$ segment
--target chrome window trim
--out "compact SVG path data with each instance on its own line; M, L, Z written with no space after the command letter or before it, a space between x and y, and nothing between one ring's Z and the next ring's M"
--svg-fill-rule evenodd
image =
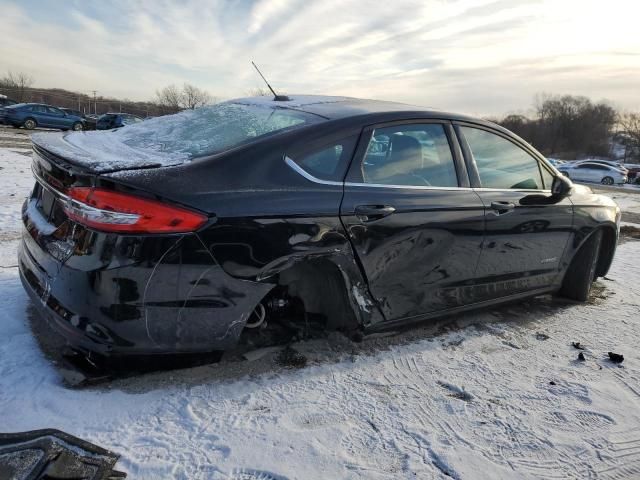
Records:
M362 183L356 182L345 182L345 186L360 187L386 188L395 189L425 190L437 190L460 191L470 191L474 189L467 187L450 187L428 186L399 185L385 184Z
M395 189L425 190L469 191L526 192L551 193L551 190L531 189L508 189L486 188L480 187L476 188L470 187L450 187L428 186L399 185L366 183L354 182L342 182L323 180L312 175L305 170L293 160L286 155L284 157L285 163L297 173L309 181L315 183L324 185L358 187L386 188Z
M530 192L547 193L551 193L551 189L506 189L483 187L478 187L474 189L477 191L485 191L489 192L493 191L500 192Z
M289 157L285 154L284 159L287 165L295 171L306 179L314 183L325 185L338 186L343 186L345 182L341 182L325 180L320 179L312 175L305 170Z

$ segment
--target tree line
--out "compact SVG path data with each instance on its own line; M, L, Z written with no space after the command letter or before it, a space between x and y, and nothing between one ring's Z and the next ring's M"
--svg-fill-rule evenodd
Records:
M583 96L564 95L558 96L545 94L537 97L534 103L534 112L532 116L513 114L491 120L512 131L527 141L542 153L550 157L569 159L592 157L610 157L619 158L625 161L640 161L640 114L632 112L620 112L606 102L594 102Z
M535 98L532 115L509 114L503 117L490 119L519 135L547 156L566 159L584 158L590 156L614 157L627 161L640 162L640 112L620 112L606 102L594 102L585 96L543 94ZM187 83L181 86L170 85L156 91L154 100L142 102L91 95L53 88L45 89L32 87L34 80L29 74L8 72L4 77L0 77L0 93L20 102L37 102L79 110L84 113L127 112L143 117L165 115L218 102L209 92ZM251 95L267 95L267 90L259 89L248 93Z
M0 93L19 103L29 102L49 104L59 107L74 109L86 114L102 114L110 112L121 112L130 113L141 117L156 116L174 113L186 109L191 109L208 104L216 103L217 99L204 90L190 84L186 83L181 87L170 85L157 91L154 99L150 101L135 101L82 93L56 88L33 88L34 78L22 72L17 73L8 72L4 77L0 77Z

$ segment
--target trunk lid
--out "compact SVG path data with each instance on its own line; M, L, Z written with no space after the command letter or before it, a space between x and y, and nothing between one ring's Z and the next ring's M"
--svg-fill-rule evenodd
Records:
M88 173L97 174L110 173L125 170L135 170L180 165L190 158L184 154L165 153L131 147L124 142L118 131L85 131L83 132L46 133L39 133L32 136L34 149L54 157L57 161Z

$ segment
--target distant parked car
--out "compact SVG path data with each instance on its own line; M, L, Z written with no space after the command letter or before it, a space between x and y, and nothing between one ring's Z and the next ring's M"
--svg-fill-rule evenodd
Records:
M632 183L639 184L640 182L640 165L632 165L634 166L627 165L625 168L627 169L628 183Z
M144 120L137 116L131 114L123 113L108 113L99 117L96 126L96 130L107 130L116 128L120 128L127 125L141 122Z
M95 130L97 120L98 116L96 115L87 115L77 110L66 108L60 108L61 110L70 115L75 115L81 118L83 123L83 130Z
M623 184L627 182L627 175L626 170L606 164L593 162L574 162L572 163L566 163L557 167L557 169L572 180L576 181L595 182L605 184L603 185Z
M547 159L553 166L557 167L567 162L565 162L565 161L552 158L547 158Z
M39 127L78 131L83 130L83 125L82 118L76 115L67 114L59 108L44 104L28 103L22 103L3 108L3 122L17 128L22 127L30 130Z
M628 172L628 169L621 163L616 161L604 160L592 159L594 160L581 160L574 162L575 164L590 163L600 164L609 166Z
M5 96L0 96L0 107L4 107L14 105L19 103Z

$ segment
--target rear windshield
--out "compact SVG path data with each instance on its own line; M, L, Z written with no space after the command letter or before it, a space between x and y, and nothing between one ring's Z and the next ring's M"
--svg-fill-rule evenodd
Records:
M247 103L227 102L183 112L173 115L155 118L128 126L112 133L121 142L132 148L156 151L162 153L187 155L192 158L225 151L258 138L323 121L322 117L304 112L283 108L272 102Z

